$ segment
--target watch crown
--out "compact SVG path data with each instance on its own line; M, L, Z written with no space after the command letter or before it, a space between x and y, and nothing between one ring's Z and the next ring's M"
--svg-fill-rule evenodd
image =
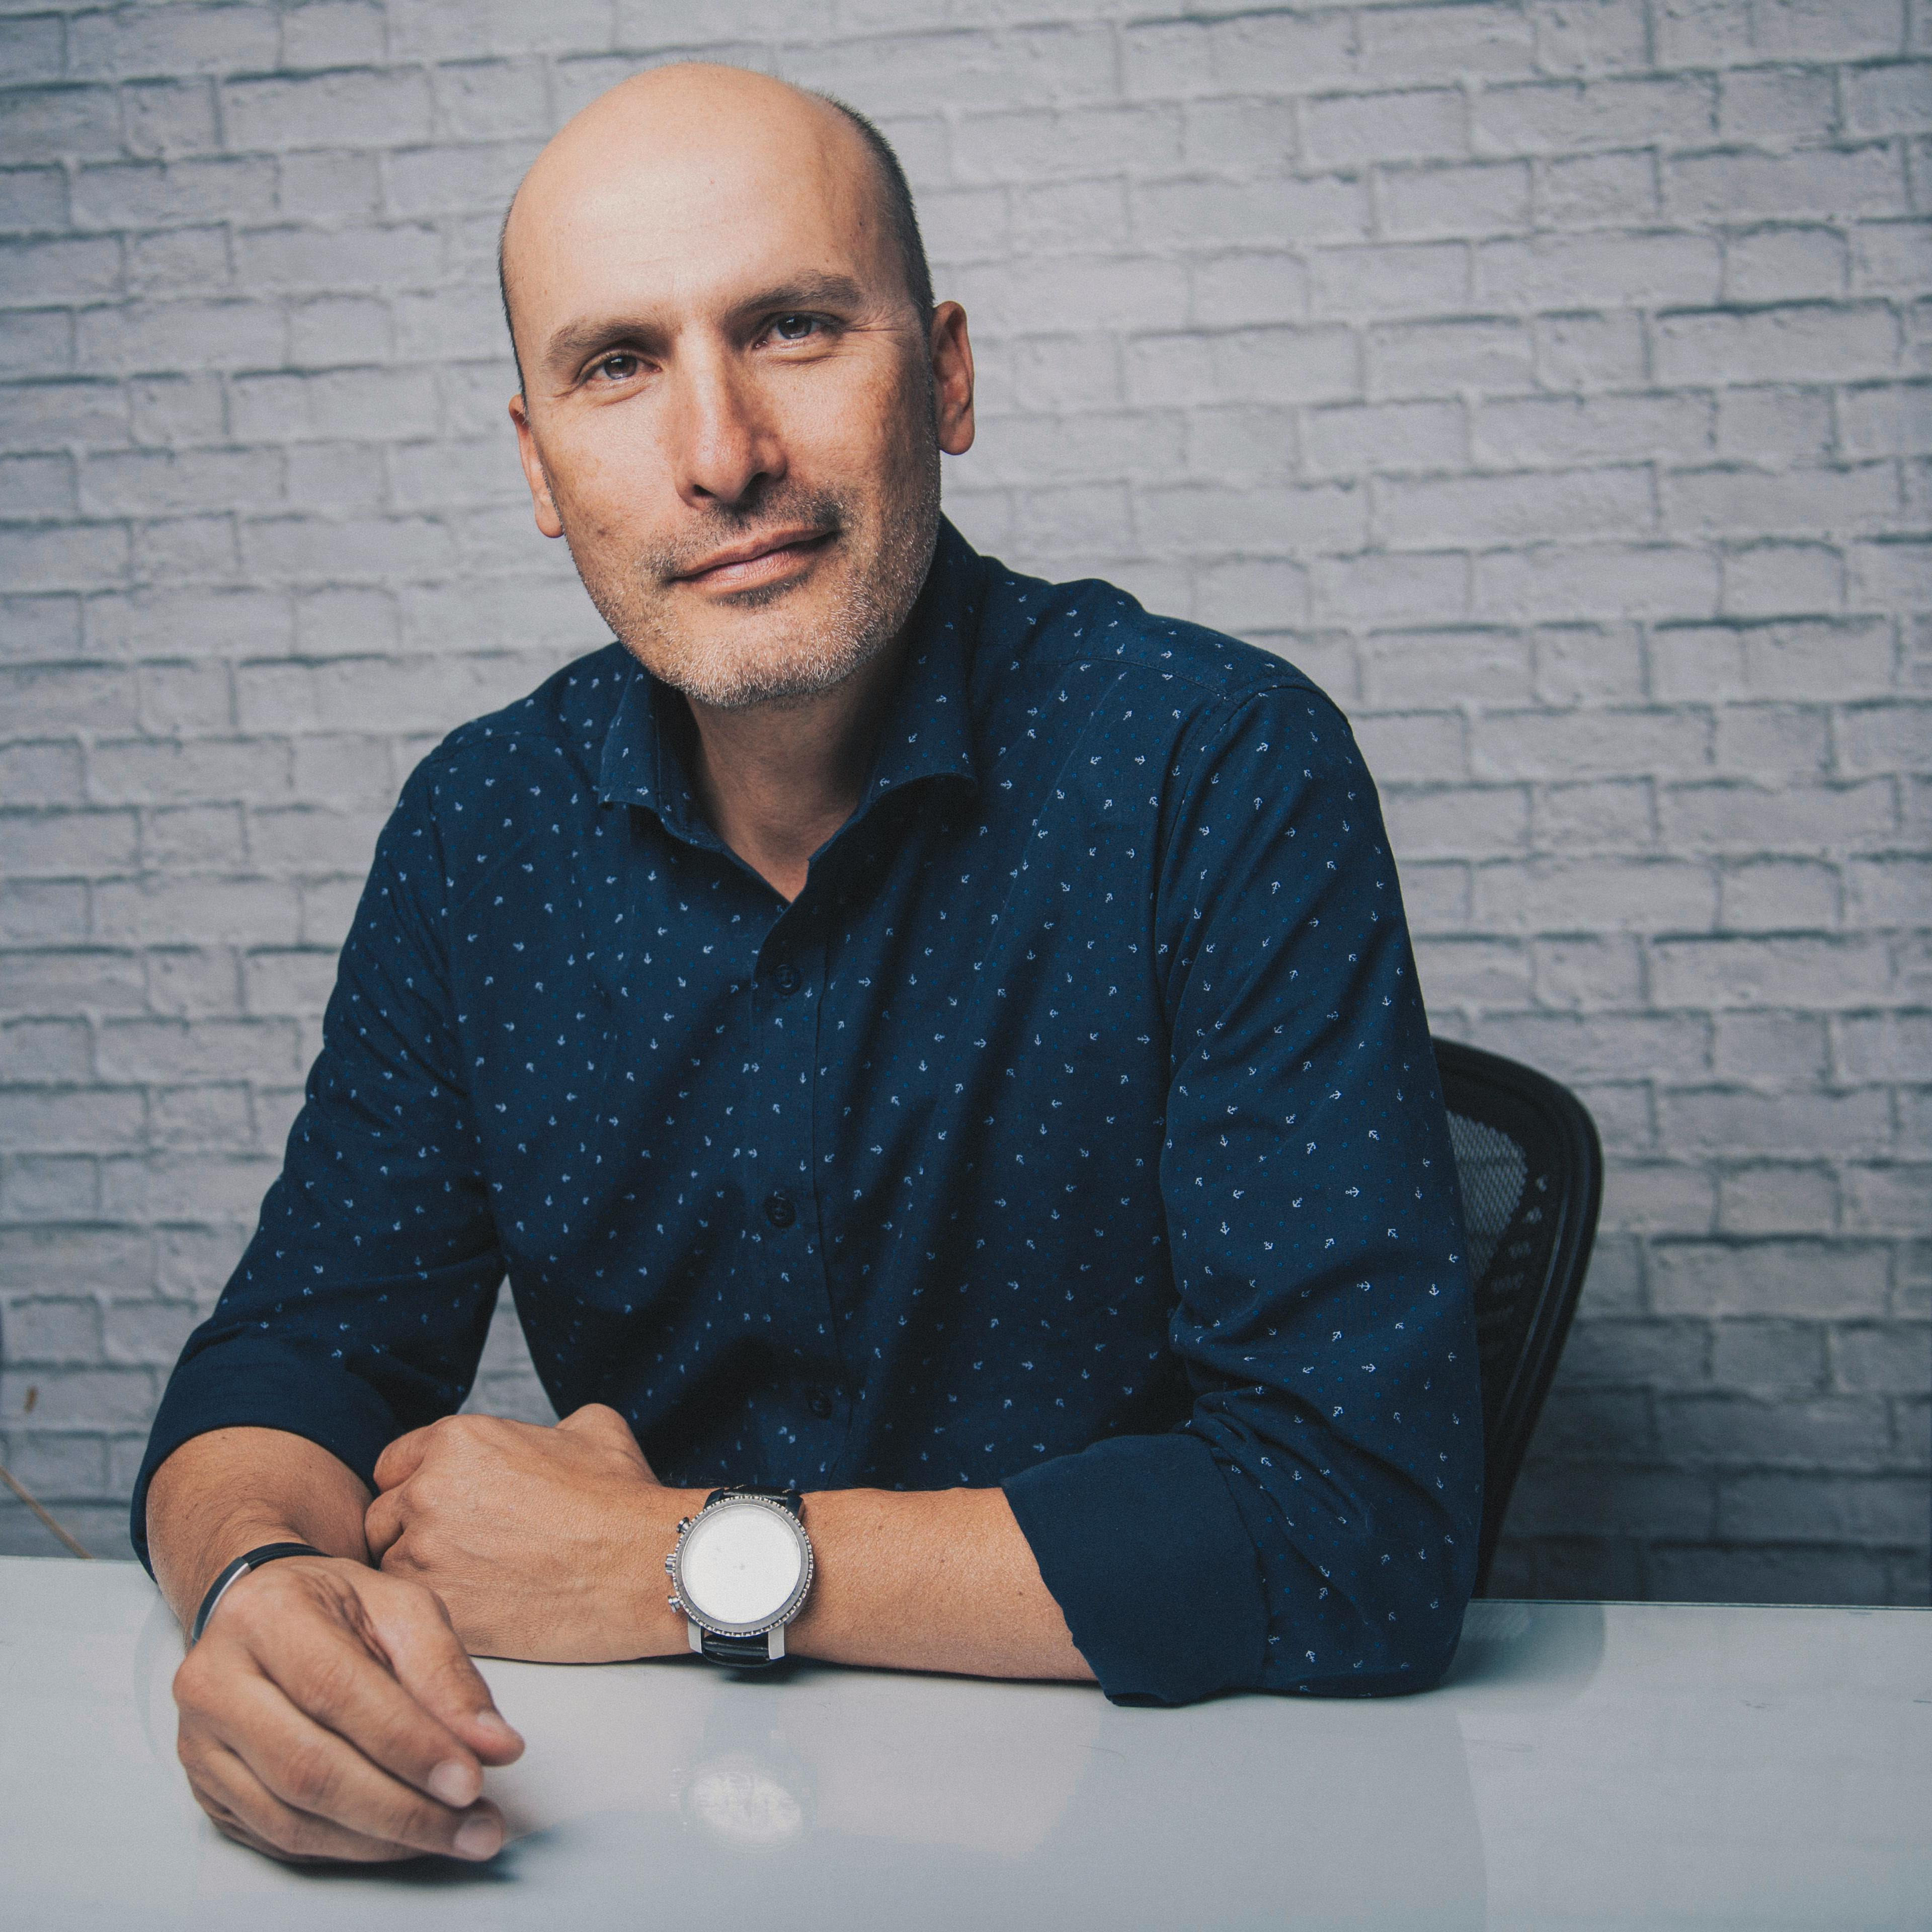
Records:
M675 1552L666 1555L664 1566L667 1572L673 1572L675 1566Z

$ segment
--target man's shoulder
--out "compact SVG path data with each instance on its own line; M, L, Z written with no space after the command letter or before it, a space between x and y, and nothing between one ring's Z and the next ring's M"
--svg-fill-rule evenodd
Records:
M1307 674L1284 656L1190 621L1150 612L1129 591L1102 579L1091 578L1056 582L1018 573L988 556L984 562L980 635L981 658L995 676L1028 671L1054 677L1066 666L1106 666L1158 688L1186 710L1198 711L1274 691L1326 695Z
M433 784L462 783L469 777L500 776L506 758L532 752L587 784L595 786L605 736L636 668L635 660L615 641L564 665L524 697L458 726L422 760L418 773Z

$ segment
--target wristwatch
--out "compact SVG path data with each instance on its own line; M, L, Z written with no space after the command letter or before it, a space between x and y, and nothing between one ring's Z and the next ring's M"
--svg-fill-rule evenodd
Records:
M795 1491L740 1486L715 1490L695 1516L680 1522L678 1544L664 1562L674 1587L668 1602L688 1618L690 1648L711 1660L741 1669L764 1667L784 1657L784 1628L802 1610L812 1582L813 1550L802 1522L802 1497Z

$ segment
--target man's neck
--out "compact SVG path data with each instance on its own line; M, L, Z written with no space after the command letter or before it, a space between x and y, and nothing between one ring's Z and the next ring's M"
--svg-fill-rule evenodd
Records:
M698 799L713 829L728 846L788 902L803 890L811 855L832 836L856 810L872 760L884 708L900 669L903 639L884 650L834 690L808 700L727 712L686 700L694 724L693 768Z

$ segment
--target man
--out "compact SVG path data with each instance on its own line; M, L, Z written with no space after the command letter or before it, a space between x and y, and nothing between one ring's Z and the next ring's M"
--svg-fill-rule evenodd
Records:
M1425 1687L1452 1651L1474 1558L1480 1424L1454 1180L1423 1011L1375 796L1340 714L1287 664L1088 584L1053 587L976 556L939 516L939 458L973 440L973 362L962 310L932 302L904 179L877 133L838 106L754 75L691 65L633 79L578 116L532 167L505 226L505 297L524 383L510 406L540 529L561 537L619 642L447 740L412 776L379 848L282 1177L222 1302L186 1347L157 1420L133 1521L176 1611L206 1627L178 1675L182 1754L200 1802L230 1834L280 1856L373 1859L499 1847L481 1772L520 1750L464 1652L587 1661L685 1653L752 1664L778 1654L999 1676L1093 1678L1116 1698L1173 1703L1242 1686L1356 1694ZM558 1426L455 1417L506 1271Z

